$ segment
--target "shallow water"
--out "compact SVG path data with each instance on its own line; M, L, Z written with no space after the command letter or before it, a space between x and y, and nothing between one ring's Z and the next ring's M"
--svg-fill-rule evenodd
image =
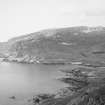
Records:
M29 64L11 63L3 62L1 63L0 64L0 105L24 105L21 103L24 103L27 99L38 93L53 93L55 91L59 90L59 89L64 87L67 85L62 82L56 79L62 76L64 75L62 73L58 71L59 66L51 66L41 65ZM14 100L10 99L11 96L16 96L16 99ZM23 101L24 99L24 102Z

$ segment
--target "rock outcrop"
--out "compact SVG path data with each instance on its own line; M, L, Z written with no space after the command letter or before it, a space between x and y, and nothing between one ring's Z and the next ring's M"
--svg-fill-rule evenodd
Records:
M68 74L68 77L67 77L60 79L64 82L68 83L70 86L65 89L63 89L59 94L59 92L51 97L49 99L49 97L41 101L39 105L105 105L105 70L103 69L93 69L81 68L78 68L74 69L65 71L66 74Z

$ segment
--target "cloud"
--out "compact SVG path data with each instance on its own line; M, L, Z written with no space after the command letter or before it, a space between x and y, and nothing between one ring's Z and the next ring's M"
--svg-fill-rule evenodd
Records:
M105 16L105 10L98 10L94 11L86 11L86 15L89 16Z
M105 8L104 3L105 5L105 0L0 0L0 30L1 28L0 33L0 40L5 40L11 37L16 36L27 33L29 33L42 29L50 28L55 27L60 27L67 26L69 27L75 25L104 25L105 27Z

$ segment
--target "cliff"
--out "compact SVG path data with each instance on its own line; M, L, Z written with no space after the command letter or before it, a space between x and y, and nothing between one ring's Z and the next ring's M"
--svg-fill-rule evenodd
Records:
M104 61L105 59L105 28L103 27L88 27L83 26L79 27L72 27L68 28L52 29L44 30L19 37L13 38L9 40L5 44L6 48L5 46L6 53L3 54L7 57L6 58L5 60L21 62L33 63L37 62L38 63L43 63L47 64L50 63L54 64L59 63L70 63L70 61L75 60L98 60Z

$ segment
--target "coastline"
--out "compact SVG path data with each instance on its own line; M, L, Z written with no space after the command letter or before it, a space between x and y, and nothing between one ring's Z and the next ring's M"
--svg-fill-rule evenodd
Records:
M65 74L65 76L59 79L61 81L65 83L69 84L69 86L60 90L53 94L47 94L49 93L43 94L39 94L34 96L30 99L27 100L28 103L32 103L29 105L35 105L37 103L36 100L37 99L39 100L38 104L41 105L74 105L72 104L79 105L89 105L87 104L94 105L94 104L91 103L95 103L95 105L101 105L103 103L105 103L105 99L104 101L103 98L105 95L104 90L103 90L105 87L105 81L104 83L105 77L105 73L104 66L105 68L105 63L100 63L95 61L95 62L85 62L73 61L75 62L71 62L67 65L71 65L70 64L75 66L76 65L77 67L73 69L67 68L61 70L59 70ZM23 62L19 62L15 61L17 63L34 64L54 65L66 65L67 63L60 64L56 63L37 63ZM96 97L99 97L99 102L101 103L97 104L97 102ZM7 60L7 62L15 62L13 61L15 60L11 61ZM101 91L103 91L103 96L101 92ZM100 101L101 99L102 101L102 102ZM85 101L86 100L88 101Z
M42 99L40 103L38 104L41 105L102 105L102 104L104 105L105 101L104 99L105 93L105 89L104 91L105 86L105 82L104 81L105 77L104 73L105 75L105 71L104 69L100 69L100 71L92 68L90 69L84 68L84 67L82 68L78 68L70 70L65 71L65 74L68 74L68 76L63 78L61 78L61 82L62 81L69 84L70 86L61 90L61 92L56 93L58 94L50 95L53 97L47 97L46 99ZM97 98L95 97L98 97L98 101L97 103ZM37 96L36 96L37 98L39 97Z

